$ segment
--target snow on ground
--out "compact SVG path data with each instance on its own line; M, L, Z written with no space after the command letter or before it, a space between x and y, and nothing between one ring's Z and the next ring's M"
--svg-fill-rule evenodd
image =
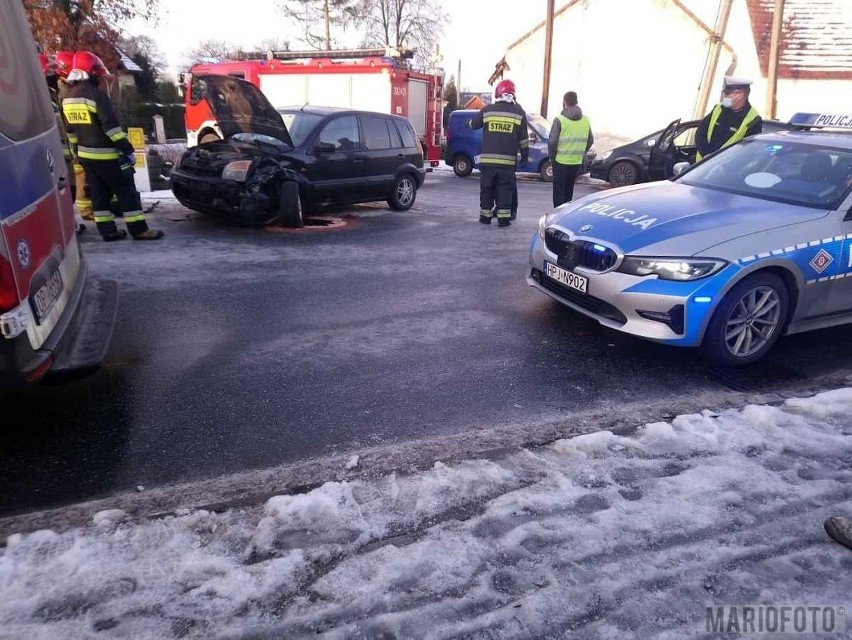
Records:
M0 558L0 638L163 637L474 637L680 638L704 633L706 605L851 605L852 552L830 541L821 529L825 516L852 513L852 389L842 389L782 404L680 416L671 422L642 425L629 438L604 431L559 441L540 449L515 451L498 459L442 464L416 474L323 485L307 494L275 496L259 507L217 513L184 511L158 519L134 520L121 510L101 511L88 527L62 532L44 531L10 536Z

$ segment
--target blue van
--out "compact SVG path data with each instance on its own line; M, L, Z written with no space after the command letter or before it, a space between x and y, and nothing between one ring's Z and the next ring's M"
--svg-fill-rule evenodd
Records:
M466 124L478 111L466 109L450 112L447 130L447 144L444 157L446 164L452 166L455 174L460 177L469 176L474 168L479 168L476 158L481 152L482 129L472 130ZM548 156L547 141L550 129L550 123L540 115L527 113L530 145L528 162L517 169L518 173L538 173L543 181L552 182L553 177L552 166ZM591 150L586 156L582 173L587 173L592 154Z

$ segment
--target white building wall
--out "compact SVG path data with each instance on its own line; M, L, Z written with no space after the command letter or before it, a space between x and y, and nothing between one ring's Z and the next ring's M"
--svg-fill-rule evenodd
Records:
M708 50L707 33L670 0L582 0L555 19L548 116L551 120L561 109L562 94L568 90L578 91L580 105L589 117L596 135L601 139L612 138L634 139L661 128L675 118L692 119ZM799 111L848 112L852 82L832 80L780 80L777 89L778 119L786 120ZM749 15L745 0L734 0L725 39L734 49L737 63L733 75L753 80L751 102L761 113L765 113L766 80L761 74ZM505 53L509 69L504 75L517 83L519 100L527 111L540 111L544 50L544 28ZM717 0L682 0L683 4L712 29L716 18ZM733 58L723 48L710 94L708 108L719 99L723 77Z

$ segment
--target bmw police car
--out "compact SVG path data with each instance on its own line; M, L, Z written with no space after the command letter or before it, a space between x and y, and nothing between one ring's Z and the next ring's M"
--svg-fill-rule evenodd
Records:
M790 122L802 129L751 137L714 154L670 180L615 189L565 204L543 217L531 241L528 284L610 328L675 346L701 347L716 364L731 366L749 364L764 356L783 332L789 334L852 322L852 115L797 114ZM665 153L665 140L661 139L658 152Z

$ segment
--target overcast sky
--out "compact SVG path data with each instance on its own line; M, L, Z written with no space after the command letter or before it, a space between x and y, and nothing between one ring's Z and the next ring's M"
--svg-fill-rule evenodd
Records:
M181 70L185 51L201 41L210 39L227 40L244 47L250 47L267 38L291 39L294 43L296 35L276 8L276 0L244 0L236 4L231 0L160 0L161 12L159 22L153 26L135 22L128 26L129 34L148 34L156 40L172 72ZM509 44L545 18L547 0L527 0L521 4L514 0L441 0L450 18L439 46L443 57L442 65L447 76L457 74L459 58L462 62L462 85L471 90L488 90L487 80Z

